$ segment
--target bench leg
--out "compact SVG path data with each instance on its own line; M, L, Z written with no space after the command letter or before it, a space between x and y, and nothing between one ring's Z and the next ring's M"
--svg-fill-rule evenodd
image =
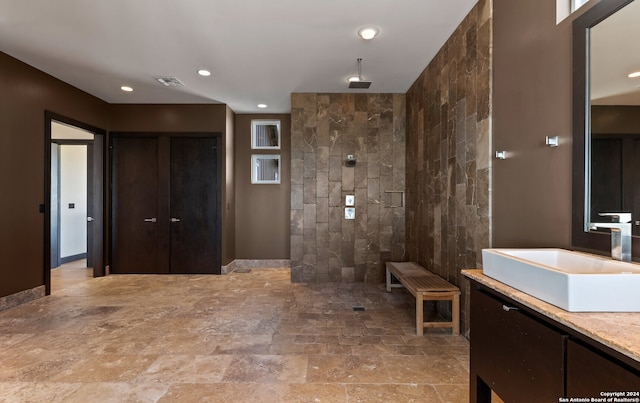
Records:
M386 270L386 290L387 292L391 292L391 274L388 268Z
M424 303L423 294L420 292L416 292L416 331L418 336L423 335L424 325L424 315L423 311L424 307Z
M452 334L456 335L460 334L460 295L454 295L452 301Z

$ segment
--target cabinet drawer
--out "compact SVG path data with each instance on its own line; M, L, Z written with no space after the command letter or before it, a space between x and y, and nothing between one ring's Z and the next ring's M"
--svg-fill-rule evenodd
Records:
M579 342L570 339L567 343L567 397L601 397L600 392L619 392L640 391L640 371L630 368L615 360L595 351Z
M505 401L520 402L531 402L556 401L564 395L564 349L566 336L559 331L520 311L499 299L480 290L476 287L472 287L471 324L471 372L479 377Z

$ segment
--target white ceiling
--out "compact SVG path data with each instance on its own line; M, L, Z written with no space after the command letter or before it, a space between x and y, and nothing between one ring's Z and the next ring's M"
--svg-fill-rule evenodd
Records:
M51 139L70 140L94 140L94 133L85 130L77 127L55 121L51 121Z
M226 103L237 113L286 113L290 111L290 93L295 92L344 92L403 93L407 90L474 5L476 0L146 0L0 0L0 50L110 103ZM346 77L358 73L356 60L362 57L362 77L373 82L369 90L348 90ZM368 42L357 37L356 31L364 25L373 25L381 29L378 37ZM185 87L165 87L154 80L153 76L175 76L185 83ZM195 72L202 68L212 70L212 77L199 77ZM119 89L124 84L134 88L133 93L124 93ZM257 109L257 103L268 103L268 109Z

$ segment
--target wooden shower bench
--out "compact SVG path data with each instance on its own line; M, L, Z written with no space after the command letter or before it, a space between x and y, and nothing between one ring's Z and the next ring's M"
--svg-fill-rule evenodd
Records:
M428 327L432 328L437 327L451 327L453 334L459 334L460 296L460 289L442 278L430 272L418 264L411 262L386 262L386 288L387 292L391 292L393 288L405 287L416 299L416 325L417 335L423 335L424 328ZM452 302L452 320L449 322L444 321L428 322L424 322L424 311L423 302L431 300L447 300ZM392 274L400 283L392 283Z

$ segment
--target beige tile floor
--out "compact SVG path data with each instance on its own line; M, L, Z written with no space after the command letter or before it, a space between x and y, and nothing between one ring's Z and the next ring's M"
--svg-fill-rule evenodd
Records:
M81 266L76 273L53 277L53 295L0 313L0 402L429 402L468 402L469 344L465 339L442 330L429 330L425 336L415 336L412 296L402 289L386 294L383 285L347 284L291 284L289 269L254 269L248 274L233 273L225 276L134 275L106 277L81 281ZM354 312L352 306L365 306L365 312Z
M61 266L51 270L52 293L55 293L65 288L87 281L93 277L93 268L87 268L87 259L82 259L61 265Z

